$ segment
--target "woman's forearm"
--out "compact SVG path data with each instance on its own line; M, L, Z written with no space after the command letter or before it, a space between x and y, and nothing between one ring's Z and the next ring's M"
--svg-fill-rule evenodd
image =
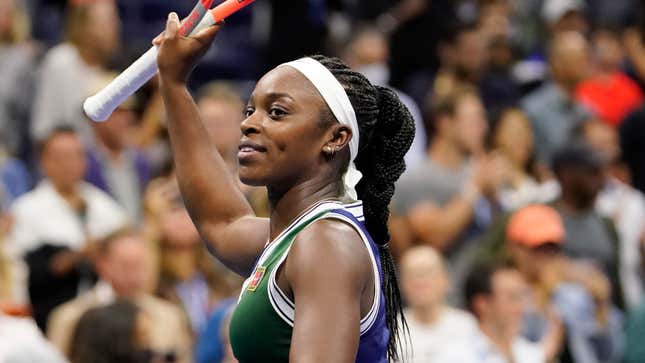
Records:
M239 189L236 177L230 174L224 161L210 141L206 130L201 121L197 107L187 89L184 83L166 82L162 81L160 86L168 118L168 128L176 173L184 201L192 217L198 225L208 224L216 225L233 221L244 216L253 214L252 209Z

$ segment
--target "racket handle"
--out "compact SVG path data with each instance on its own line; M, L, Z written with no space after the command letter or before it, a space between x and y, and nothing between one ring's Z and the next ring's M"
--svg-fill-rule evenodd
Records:
M83 105L84 113L91 119L98 122L107 120L112 112L128 98L138 90L156 74L157 70L157 58L158 50L156 46L153 46L130 66L112 81L109 85L93 96L86 99Z

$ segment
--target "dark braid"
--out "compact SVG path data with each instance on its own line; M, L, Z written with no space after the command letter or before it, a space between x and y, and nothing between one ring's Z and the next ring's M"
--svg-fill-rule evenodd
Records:
M391 336L388 347L389 360L399 360L399 351L402 345L399 339L403 330L407 334L407 324L404 317L394 260L388 248L390 237L387 225L389 214L389 205L394 192L394 185L405 169L404 156L412 144L415 132L413 117L394 92L387 88L373 85L361 74L350 69L340 59L321 56L312 57L328 68L344 87L357 116L360 138L359 152L355 161L357 168L364 176L356 187L359 198L363 201L367 229L378 246L383 274L383 290L386 300L386 317Z

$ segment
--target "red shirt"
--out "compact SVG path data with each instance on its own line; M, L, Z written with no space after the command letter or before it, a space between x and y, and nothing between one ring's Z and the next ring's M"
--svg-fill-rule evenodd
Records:
M624 118L629 113L639 106L643 101L643 93L638 84L621 72L617 72L607 77L599 77L590 79L581 83L576 90L576 97L578 101L585 105L599 117L605 121L613 125L618 125Z

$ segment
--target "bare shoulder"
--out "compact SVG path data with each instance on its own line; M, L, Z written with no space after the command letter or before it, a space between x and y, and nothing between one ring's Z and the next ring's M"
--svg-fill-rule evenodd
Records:
M286 265L287 276L303 276L311 274L323 273L327 276L341 274L357 282L364 282L368 280L371 272L370 257L363 241L356 229L343 221L331 219L323 219L313 223L298 234L292 246Z

